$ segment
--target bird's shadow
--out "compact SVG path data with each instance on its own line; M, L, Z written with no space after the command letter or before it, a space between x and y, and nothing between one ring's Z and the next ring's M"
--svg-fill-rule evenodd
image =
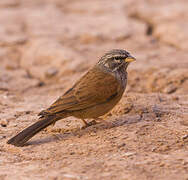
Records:
M104 121L95 125L89 126L88 128L82 129L78 128L64 133L57 133L56 130L55 130L51 132L55 132L52 136L37 140L32 140L25 144L24 146L32 145L36 145L43 144L56 141L57 140L62 141L70 138L75 136L80 137L92 132L98 133L96 132L101 131L102 131L106 129L109 129L117 127L122 126L129 124L138 123L141 119L140 115L128 116L128 118L126 115L119 117L112 120L112 118L109 118L108 121Z

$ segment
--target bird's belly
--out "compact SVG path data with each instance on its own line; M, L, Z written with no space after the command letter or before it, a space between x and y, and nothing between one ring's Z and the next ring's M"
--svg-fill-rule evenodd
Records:
M95 106L90 107L86 109L81 110L73 112L72 115L78 118L83 119L94 119L105 114L111 110L119 101L120 100L122 95L117 97L116 97L111 100L106 102L106 103L99 104Z

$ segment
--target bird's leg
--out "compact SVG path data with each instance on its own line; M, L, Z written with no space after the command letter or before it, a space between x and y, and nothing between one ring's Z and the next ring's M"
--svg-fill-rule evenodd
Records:
M105 121L101 118L97 118L92 121L93 123L93 121L97 124L98 123L102 123L100 122Z
M89 126L94 125L98 124L97 123L97 121L95 119L88 123L89 124Z
M83 119L80 119L83 121L84 125L82 128L83 129L84 129L90 126L97 124L98 123L94 120L93 120L90 122L89 123L87 122Z
M83 119L81 119L83 122L84 123L84 127L87 127L88 125L88 123Z

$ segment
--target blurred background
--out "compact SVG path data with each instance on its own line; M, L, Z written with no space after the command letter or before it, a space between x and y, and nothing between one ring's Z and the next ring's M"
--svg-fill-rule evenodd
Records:
M71 0L34 0L4 0L0 2L1 17L0 15L0 48L1 72L6 71L4 75L1 75L1 88L16 89L22 90L33 83L33 79L38 80L44 83L50 82L64 81L68 78L70 81L70 75L76 77L97 62L106 51L117 48L127 49L139 60L128 69L131 69L130 84L133 91L140 92L159 92L170 93L175 91L184 92L183 87L188 87L186 81L186 86L182 83L187 76L187 51L188 35L187 37L188 26L187 22L188 18L187 9L188 11L187 1L180 1L172 0L168 1L148 0L150 1L142 0L138 1L132 0L123 0L113 1L101 0L89 1L85 0L81 1ZM19 69L26 72L28 76L32 78L32 81L27 81L20 72ZM2 78L9 79L8 85ZM136 87L131 83L135 83L139 86ZM143 82L139 79L145 79ZM15 83L19 83L15 87Z
M107 129L109 136L105 136L105 130L99 133L101 141L92 139L89 132L85 133L84 140L80 139L76 141L74 136L61 143L62 149L57 151L53 144L60 146L56 141L40 144L33 154L28 149L20 155L28 159L36 156L43 157L43 167L40 163L28 162L34 166L33 171L34 173L38 164L44 172L40 177L47 177L46 171L50 167L45 163L49 161L52 167L51 172L54 178L61 171L71 174L74 168L74 172L70 177L78 179L87 174L89 179L95 178L102 179L113 177L118 180L118 175L130 179L146 178L167 179L186 179L186 171L188 164L185 147L187 143L187 139L188 89L188 1L182 0L98 0L0 0L0 115L1 125L0 130L1 148L4 153L4 160L8 157L12 158L12 152L4 145L7 139L25 126L36 120L38 112L47 107L93 65L97 62L104 53L112 49L125 49L138 59L128 67L129 76L127 90L120 104L109 116L117 128ZM98 165L95 164L96 156L89 155L89 150L85 147L92 141L98 156ZM11 178L9 166L9 162L15 162L16 154L12 161L7 161L3 173ZM57 154L58 165L54 166L51 150ZM14 176L25 175L16 168ZM115 142L107 137L113 137L114 133L118 137ZM62 153L69 160L70 164L61 158ZM77 161L68 153L73 150ZM94 166L94 171L87 169L87 165ZM69 147L71 143L77 143L78 147ZM40 152L46 147L46 156ZM25 165L21 164L19 168L26 168L27 162ZM127 146L121 145L125 138ZM73 120L73 124L77 126L79 122ZM104 177L100 174L105 171L105 167L107 167ZM126 155L126 162L120 162ZM68 169L61 169L62 163ZM119 118L118 122L114 121L116 116ZM71 122L69 118L64 126ZM111 155L117 158L109 160ZM118 158L113 154L118 152ZM125 135L125 127L128 133ZM164 157L160 154L168 154ZM142 168L138 165L142 162ZM81 149L78 154L77 149ZM81 165L78 169L77 164ZM64 177L61 173L60 177Z

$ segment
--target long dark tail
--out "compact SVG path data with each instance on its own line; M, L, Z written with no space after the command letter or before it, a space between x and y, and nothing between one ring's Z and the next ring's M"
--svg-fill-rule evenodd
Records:
M22 146L31 138L40 131L52 124L56 122L58 119L56 117L52 116L48 116L46 117L42 117L41 120L38 121L32 125L22 131L15 136L13 138L9 139L7 143L10 144L17 146Z

